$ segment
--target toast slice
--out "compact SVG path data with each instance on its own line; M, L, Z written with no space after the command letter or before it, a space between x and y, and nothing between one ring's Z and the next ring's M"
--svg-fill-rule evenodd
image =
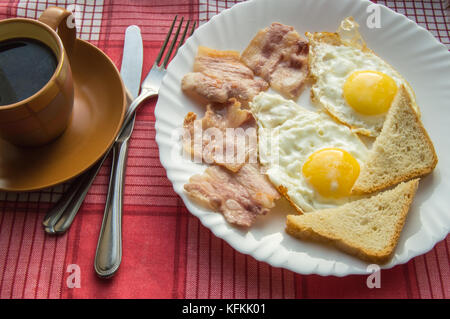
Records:
M399 92L394 100L383 125L382 131L375 141L365 164L361 169L360 175L356 181L352 191L355 193L370 193L387 188L407 180L425 175L431 172L437 164L438 160L434 147L416 112L414 111L411 97L407 92L404 86L400 86Z
M404 225L409 209L419 183L419 179L415 179L408 182L399 184L395 188L377 194L370 197L357 200L336 208L326 209L302 215L288 215L286 232L300 239L317 241L331 244L345 252L354 255L363 260L374 263L381 264L386 263L392 256Z

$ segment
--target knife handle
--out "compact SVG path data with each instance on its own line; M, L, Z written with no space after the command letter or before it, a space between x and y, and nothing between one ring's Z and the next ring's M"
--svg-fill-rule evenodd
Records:
M94 264L96 273L101 277L111 277L118 269L120 265L122 256L122 212L123 188L125 176L128 147L128 140L121 142L116 142L113 148L113 155L110 180L102 225L99 237Z
M47 214L44 219L43 224L45 232L51 235L57 235L65 233L70 227L77 213L85 198L92 183L110 151L107 151L105 155L87 171L80 175L74 180L69 188L50 211Z
M60 234L55 228L56 224L60 221L62 216L76 196L77 193L83 183L84 183L85 175L83 174L75 179L71 184L67 191L65 192L53 207L46 215L42 223L46 232L49 234Z
M52 235L59 235L64 233L69 229L93 182L104 162L111 150L111 147L96 164L95 164L90 169L79 176L74 180L69 188L53 207L46 215L42 224L46 233ZM133 99L127 90L127 102L129 106L132 103ZM123 126L127 126L128 125L126 121L124 121Z

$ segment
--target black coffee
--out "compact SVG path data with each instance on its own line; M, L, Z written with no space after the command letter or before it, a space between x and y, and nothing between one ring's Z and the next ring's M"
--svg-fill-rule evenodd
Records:
M16 103L31 96L41 89L50 79L54 73L57 65L57 58L51 49L41 42L33 39L25 38L18 38L2 41L0 41L0 106Z

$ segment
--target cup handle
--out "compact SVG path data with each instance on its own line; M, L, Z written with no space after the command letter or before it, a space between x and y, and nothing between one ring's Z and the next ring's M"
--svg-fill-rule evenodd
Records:
M46 24L56 31L61 39L63 43L65 50L70 58L73 50L76 38L76 29L75 22L73 17L72 12L60 7L48 7L41 15L38 20Z

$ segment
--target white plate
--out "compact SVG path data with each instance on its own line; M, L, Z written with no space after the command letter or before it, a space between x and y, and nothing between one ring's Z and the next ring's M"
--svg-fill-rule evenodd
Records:
M159 147L160 159L175 190L182 198L189 211L200 219L201 223L237 250L276 267L282 267L298 273L343 276L350 274L368 274L368 264L346 254L319 244L302 242L285 233L285 215L293 211L282 199L271 213L260 218L250 230L244 231L229 225L220 214L205 209L192 202L183 191L183 186L193 174L201 172L204 167L184 159L181 154L179 135L184 116L191 110L203 117L204 107L197 105L183 94L180 88L181 78L191 70L198 46L202 45L221 50L243 50L258 31L275 21L292 26L301 34L307 31L335 31L341 20L352 15L360 25L360 31L370 48L400 72L410 83L417 95L417 101L421 109L423 122L433 140L439 159L437 167L433 173L422 180L404 228L394 256L390 262L380 268L389 268L407 261L432 249L435 244L445 238L450 228L450 122L450 53L430 33L407 18L383 6L377 5L380 15L381 28L369 28L365 22L373 12L367 9L372 3L368 1L344 0L340 1L310 0L299 1L289 0L255 0L236 5L216 16L199 28L180 50L170 65L163 81L155 111L156 121L156 141ZM298 102L311 107L307 91L303 93Z

